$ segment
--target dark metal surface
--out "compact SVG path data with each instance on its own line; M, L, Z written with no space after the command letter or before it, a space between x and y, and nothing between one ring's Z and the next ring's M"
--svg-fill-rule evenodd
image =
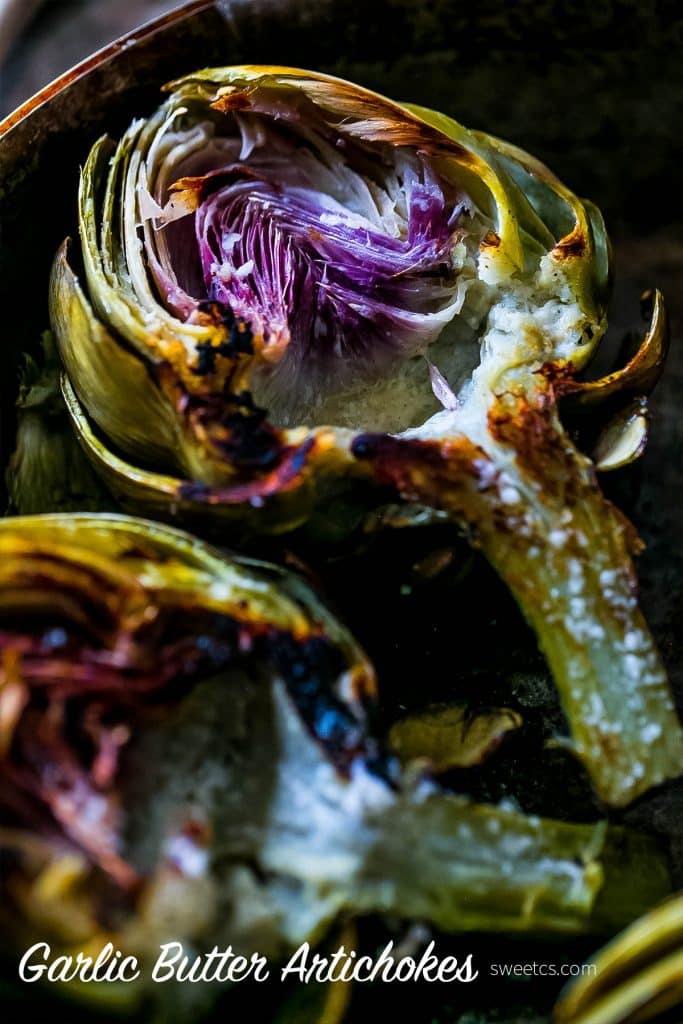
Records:
M606 486L635 522L648 545L640 561L643 603L683 706L683 402L683 192L678 183L683 156L683 138L677 113L683 100L683 63L680 58L683 18L672 3L580 0L568 6L525 0L512 5L493 0L473 4L458 0L241 0L201 0L114 45L62 79L0 126L0 267L4 458L11 445L11 410L17 353L34 346L46 324L47 270L58 243L74 226L77 171L94 139L105 129L115 135L133 116L147 113L159 102L158 86L180 73L210 64L275 62L334 72L391 95L446 110L471 127L480 127L514 141L540 156L576 190L588 195L604 210L615 246L616 274L610 333L614 343L628 330L644 331L638 306L641 290L656 285L663 290L671 316L673 336L670 360L652 403L653 425L649 447L641 467L615 476ZM670 835L680 875L683 864L683 788L673 784L629 812L629 818Z

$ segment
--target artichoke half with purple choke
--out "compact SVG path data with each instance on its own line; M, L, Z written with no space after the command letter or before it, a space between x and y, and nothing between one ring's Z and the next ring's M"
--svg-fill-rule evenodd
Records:
M376 689L372 666L350 636L297 577L264 563L223 556L178 530L122 516L74 514L9 518L0 521L0 850L3 864L0 945L25 948L46 940L66 955L75 948L96 955L107 943L152 963L164 942L181 942L198 953L229 946L243 955L285 956L305 941L318 942L339 915L378 912L432 923L446 932L470 929L537 933L611 933L667 894L670 884L666 861L655 840L621 828L540 819L447 792L430 776L403 773L372 736L365 716ZM202 985L157 986L155 996L176 1001L173 1019L184 1020L209 996ZM146 998L143 982L138 985L72 985L72 993L113 1004Z
M330 529L352 530L366 513L395 498L433 510L463 528L507 583L538 638L558 685L575 750L603 801L620 806L683 769L683 737L660 658L638 607L631 555L639 548L636 533L599 490L593 462L579 451L559 421L559 398L582 405L625 396L599 444L598 465L616 467L641 453L646 433L642 394L652 385L665 348L666 326L661 296L654 296L652 326L639 352L622 372L590 385L576 381L605 331L610 249L598 210L577 198L538 161L504 141L466 129L443 114L395 102L338 79L288 68L246 66L203 70L171 83L168 98L151 117L134 121L117 145L104 137L94 146L82 172L79 202L82 273L73 270L67 242L57 254L51 280L51 321L65 369L63 395L81 444L102 479L125 508L205 527L221 535Z

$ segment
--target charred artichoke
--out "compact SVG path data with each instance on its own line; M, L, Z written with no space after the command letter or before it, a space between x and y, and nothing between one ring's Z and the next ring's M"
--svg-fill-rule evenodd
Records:
M367 729L363 711L375 688L372 668L350 637L296 578L264 564L224 558L181 532L125 517L73 515L17 518L0 522L0 848L4 858L2 928L27 947L36 930L68 947L96 950L109 939L144 958L166 941L188 941L196 951L222 945L276 957L321 934L340 911L383 911L433 922L445 930L611 931L668 892L668 871L654 842L624 830L540 820L445 793L426 777L403 780L394 763L381 756Z
M393 102L343 81L293 69L250 66L203 70L171 84L169 99L148 119L135 121L117 145L104 138L95 145L82 172L79 207L85 288L69 265L66 242L55 258L51 286L51 319L66 370L64 396L83 448L116 497L134 510L227 528L239 522L261 532L327 523L337 515L345 529L389 494L445 513L466 530L506 581L535 631L557 681L576 750L604 801L620 806L683 768L683 738L658 654L637 606L631 555L639 547L635 533L600 492L591 461L578 451L560 424L557 396L570 391L587 403L622 386L651 384L652 373L638 373L661 356L665 326L661 299L656 297L652 329L634 366L621 378L586 387L574 381L604 332L609 269L607 236L598 210L577 198L537 161L505 142L464 128L445 115ZM643 411L603 440L602 462L618 466L643 448Z

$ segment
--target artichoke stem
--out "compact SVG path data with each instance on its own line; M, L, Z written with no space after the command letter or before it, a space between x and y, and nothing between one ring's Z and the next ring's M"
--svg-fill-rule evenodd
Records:
M665 855L653 839L622 829L607 829L604 823L580 825L527 816L497 807L464 803L460 798L437 794L407 808L401 801L383 816L382 836L391 836L390 842L381 839L367 859L353 902L356 909L395 913L412 918L428 920L445 932L476 930L611 934L670 893L671 886Z
M489 414L484 448L463 435L438 442L365 435L356 455L372 462L377 479L394 485L405 499L430 504L445 511L468 530L473 544L479 547L508 586L536 635L554 676L571 733L571 747L585 765L598 796L608 805L623 806L656 784L683 773L683 735L661 658L637 604L636 582L631 555L639 546L634 529L602 495L591 463L575 448L559 423L552 394L540 393L531 398L508 396L495 400Z

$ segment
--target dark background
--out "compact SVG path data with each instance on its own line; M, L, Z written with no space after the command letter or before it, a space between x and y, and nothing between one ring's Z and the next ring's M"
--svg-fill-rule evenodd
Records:
M561 4L547 0L481 0L469 3L464 0L306 0L280 4L275 0L226 0L225 5L241 20L264 9L297 8L298 14L276 45L280 63L290 62L290 33L299 35L296 56L312 67L332 61L338 71L377 82L392 96L428 103L435 99L466 124L500 134L544 157L575 188L598 200L615 226L646 228L661 219L651 207L665 204L660 185L674 185L683 155L683 134L680 130L683 93L683 14L676 0L570 0ZM0 116L4 116L57 75L117 37L180 5L162 0L26 0L39 6L0 69ZM666 195L666 220L682 218L683 194ZM272 41L259 44L258 24L254 21L254 60L273 55ZM301 17L313 31L301 34ZM335 22L344 21L341 36Z
M663 290L672 319L672 350L666 372L652 402L652 435L643 466L604 482L633 519L648 545L639 565L643 603L683 705L683 226L683 59L683 13L678 3L583 0L563 3L491 0L237 0L219 2L163 35L147 36L135 49L123 48L83 83L77 83L0 140L0 286L4 456L12 446L12 402L18 353L34 346L46 322L46 275L55 247L73 227L77 167L104 126L114 134L135 115L145 114L157 105L159 84L183 71L211 63L272 62L326 69L396 97L440 108L470 126L502 135L544 159L573 189L592 198L604 211L615 249L615 286L608 345L616 345L627 330L644 331L638 306L641 290L656 285ZM159 0L54 0L44 4L14 47L0 75L0 114L6 113L74 61L172 5ZM412 646L396 649L389 660L404 670L406 688L413 674L470 663L460 649L469 635L486 663L477 680L505 686L511 638L524 630L502 598L504 627L487 613L490 585L485 576L479 592L467 591L466 603L440 633L416 635L414 610L391 606ZM352 1012L353 1024L385 1014L409 1015L412 1024L545 1023L557 988L533 981L494 990L486 979L475 1000L487 1008L485 1017L464 1008L472 992L379 995ZM675 784L646 798L626 816L669 838L681 883L683 789ZM579 961L590 948L549 945L535 959ZM491 960L533 960L530 950L502 944ZM19 1019L20 1008L7 997L8 1021ZM458 946L468 952L474 945L467 936ZM533 672L543 672L530 654Z

